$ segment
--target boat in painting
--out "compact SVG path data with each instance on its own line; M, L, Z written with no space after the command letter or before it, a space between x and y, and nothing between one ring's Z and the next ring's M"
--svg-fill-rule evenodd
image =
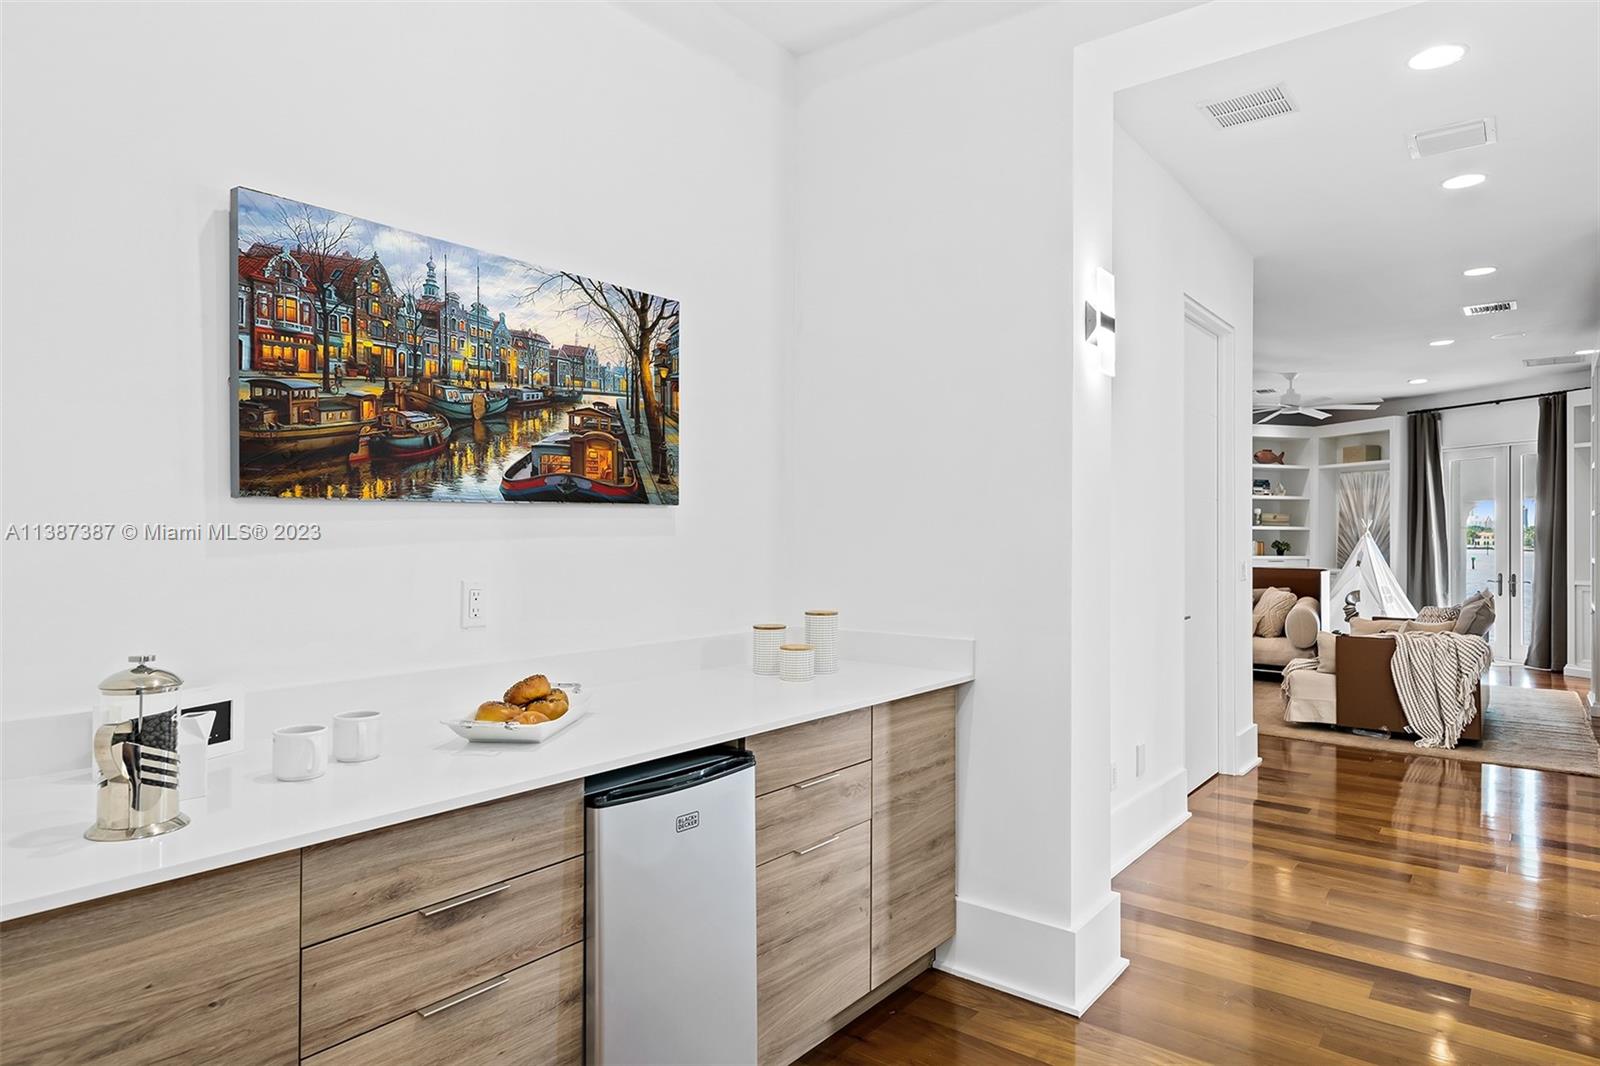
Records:
M568 412L568 431L575 433L599 431L620 436L620 420L614 409L597 404L590 407L582 407L573 409Z
M517 410L533 409L549 405L554 402L553 397L548 390L537 388L512 387L504 390L503 394L508 400L510 409Z
M495 417L506 412L510 402L506 395L493 395L483 390L432 381L421 387L416 387L406 390L409 397L448 419L462 421Z
M599 431L577 432L564 431L552 434L537 442L527 454L507 468L501 482L501 496L511 501L614 502L635 502L643 499L642 487L634 469L634 461L626 455L622 443L610 433Z
M431 412L406 410L391 408L384 411L379 423L380 435L377 439L375 449L381 456L411 460L434 455L446 448L453 429L447 420Z
M241 463L251 464L334 451L350 452L366 430L377 423L376 396L324 394L317 382L288 378L251 378L247 398L239 400L239 446Z

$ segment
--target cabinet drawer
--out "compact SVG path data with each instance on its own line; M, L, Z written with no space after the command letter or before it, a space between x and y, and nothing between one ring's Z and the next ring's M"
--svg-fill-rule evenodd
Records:
M475 1066L480 1063L537 1063L543 1066L578 1066L583 1059L584 951L581 942L495 979L451 996L414 1012L305 1060L308 1066L388 1066L399 1063L449 1063L453 1066Z
M810 845L871 818L871 762L864 762L761 795L756 804L756 848L758 864Z
M486 895L483 889L304 949L301 954L301 1052L307 1056L582 940L585 862L579 857L505 882Z
M302 853L302 944L309 945L576 856L583 852L582 783L574 782L466 809L451 812L304 849Z
M786 854L757 868L757 918L758 1050L761 1063L787 1063L828 1034L828 1020L870 991L870 896L871 842L869 822L844 831L834 842L803 854Z
M293 1066L296 1061L298 855L292 852L5 923L0 934L0 1062L39 1064L115 1063L119 1066L190 1063Z
M840 768L871 759L871 707L857 710L747 738L745 747L756 754L756 791L758 795L814 778Z

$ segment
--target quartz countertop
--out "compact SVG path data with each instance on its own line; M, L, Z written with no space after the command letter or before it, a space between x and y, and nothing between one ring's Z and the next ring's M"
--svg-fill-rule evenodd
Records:
M360 683L294 690L252 702L245 750L208 760L207 796L182 802L193 824L172 834L138 841L93 844L82 836L94 818L94 788L87 768L3 781L0 795L0 921L46 911L576 779L600 772L973 680L972 642L931 637L933 653L920 655L916 639L877 635L855 642L868 652L891 649L890 662L845 658L838 673L798 685L752 674L746 665L728 662L728 637L711 652L649 664L650 656L630 653L631 666L611 681L590 654L587 677L547 669L553 680L582 682L587 716L542 744L470 744L453 735L440 719L469 717L479 700L494 698L526 670L517 664L488 664ZM296 721L328 723L334 710L360 707L384 711L382 756L367 763L331 762L324 777L306 782L277 782L271 771L270 728Z

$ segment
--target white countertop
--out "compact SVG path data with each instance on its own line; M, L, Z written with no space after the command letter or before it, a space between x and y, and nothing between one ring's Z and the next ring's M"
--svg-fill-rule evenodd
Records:
M173 834L141 841L92 844L81 835L94 819L94 788L86 769L6 780L0 786L0 921L41 912L591 775L602 771L970 681L973 677L971 641L938 641L947 647L914 666L901 637L892 663L845 659L839 673L797 685L751 674L747 666L726 664L726 637L717 654L702 655L703 665L653 673L618 669L620 680L552 673L552 679L583 682L588 715L543 745L467 744L439 723L443 717L468 717L478 701L493 698L519 676L516 665L492 664L372 682L338 688L331 701L308 697L306 689L252 706L246 750L209 760L206 798L183 802L193 824ZM272 776L269 728L291 721L328 721L333 709L357 706L384 711L382 756L362 764L330 763L326 776L309 782L281 783ZM877 651L881 640L861 641Z

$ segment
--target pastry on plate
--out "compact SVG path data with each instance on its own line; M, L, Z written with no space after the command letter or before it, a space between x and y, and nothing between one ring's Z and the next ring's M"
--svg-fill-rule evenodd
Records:
M546 676L542 674L536 674L525 678L510 687L504 694L504 701L510 704L523 705L542 699L550 694L551 686Z
M547 715L536 709L526 709L512 720L517 724L528 725L540 724L551 720Z
M499 700L491 700L480 704L475 715L475 720L491 722L504 722L512 720L521 712L521 708Z

